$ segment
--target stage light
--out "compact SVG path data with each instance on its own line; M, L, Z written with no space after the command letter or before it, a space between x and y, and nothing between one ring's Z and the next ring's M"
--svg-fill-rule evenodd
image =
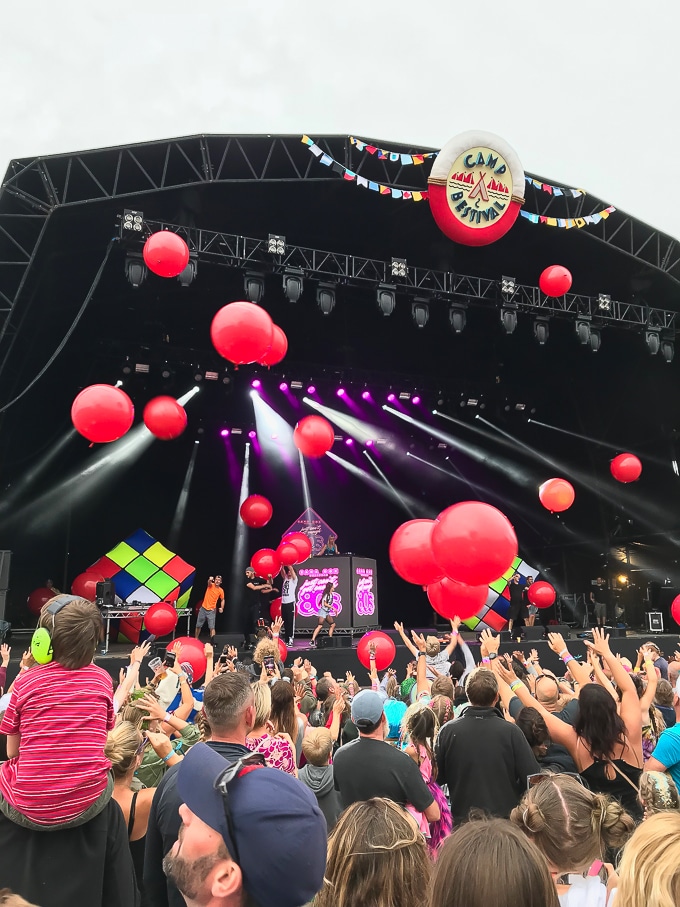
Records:
M672 468L675 475L680 477L680 471L677 459L673 459L672 462Z
M673 360L674 356L674 339L670 337L664 337L661 342L661 352L665 362L670 364Z
M396 289L394 285L380 284L377 290L377 300L378 308L385 317L390 316L394 311L396 304Z
M232 428L231 430L231 434L234 435L242 435L243 433L242 429L240 428Z
M150 370L150 367L148 363L135 363L135 373L140 374L148 374Z
M549 318L540 316L533 321L533 330L535 339L538 341L539 345L544 345L548 339L549 333Z
M514 409L517 411L524 411L526 408L526 404L522 403L516 403Z
M416 395L412 398L412 401L411 401L414 405L418 405L422 402L420 396Z
M272 254L281 255L285 254L286 246L286 237L281 235L269 234L268 238L267 249L268 253Z
M645 340L651 355L655 355L658 354L661 345L660 336L660 332L655 330L647 330L645 334Z
M161 371L161 377L166 380L172 376L172 371L169 367L167 363L165 363Z
M407 278L407 260L404 258L395 258L393 257L391 261L391 273L392 277Z
M118 379L115 384L115 387L119 388L123 386L123 381L119 379Z
M598 296L598 307L600 311L604 311L609 312L611 309L611 295L607 294L600 293Z
M373 446L373 442L374 443L372 439L367 439L365 443L365 446L368 447Z
M511 298L515 294L516 290L516 278L503 275L501 281L501 293L507 298Z
M251 440L256 438L256 432L252 430L250 432L249 430L248 436Z
M589 341L591 350L596 353L600 349L601 343L601 330L598 328L591 328Z
M142 211L128 209L124 209L123 216L121 223L121 229L125 232L121 235L131 235L135 234L139 235L143 232L144 224L144 215Z
M396 400L396 396L394 393L390 393L387 398L388 402L395 402Z
M254 304L259 304L264 294L265 285L264 276L258 272L246 272L244 279L244 290L246 298Z
M335 289L335 285L327 282L320 282L317 287L316 294L316 302L323 315L329 315L334 309L336 300Z
M207 370L205 373L205 380L213 381L217 381L219 378L219 372Z
M129 252L126 256L125 261L125 275L132 287L137 288L141 286L146 279L148 271L141 254Z
M622 585L627 585L629 580L628 579L627 575L623 574L620 574L617 578L618 582Z
M307 393L310 394L314 394L316 393L316 389L314 385L309 385L307 389Z
M500 314L501 323L506 334L511 334L515 331L517 324L517 309L513 306L502 306Z
M590 342L591 327L590 318L582 317L576 319L576 331L579 342L583 345L588 345Z
M231 377L230 375L225 373L222 378L222 383L228 386L231 382Z
M399 392L398 399L406 401L410 400L411 396L410 392Z
M288 389L288 384L285 382L281 382L279 385L279 390L283 392L287 391Z
M196 277L197 271L197 260L194 254L194 257L191 256L187 264L177 277L178 282L182 287L186 287L190 286Z
M345 444L349 446L353 445L354 441L351 437L350 437L345 440Z
M412 304L411 308L412 318L416 327L420 329L424 328L427 324L429 319L429 306L426 300L415 300Z
M255 389L259 389L261 386L261 380L256 378L251 381L251 387Z
M225 428L221 430L220 435L224 438L229 437L229 430Z
M369 400L371 397L370 391L366 390L364 390L361 395L363 400Z
M127 375L131 374L132 370L132 363L129 356L125 360L121 369L123 374Z
M195 381L200 383L203 379L203 373L197 369L196 369L193 376Z
M294 303L298 302L303 292L304 287L303 272L295 269L285 271L282 280L284 293L289 302Z
M345 389L341 387L337 389L336 394L339 397L344 397L346 392L345 393Z
M466 325L466 314L467 306L463 304L454 303L449 306L449 322L452 329L457 334L462 332Z

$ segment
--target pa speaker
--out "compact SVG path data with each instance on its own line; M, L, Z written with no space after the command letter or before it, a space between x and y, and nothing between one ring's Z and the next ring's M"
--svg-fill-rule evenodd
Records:
M113 608L115 604L115 584L109 579L96 583L96 595L97 603L100 608Z

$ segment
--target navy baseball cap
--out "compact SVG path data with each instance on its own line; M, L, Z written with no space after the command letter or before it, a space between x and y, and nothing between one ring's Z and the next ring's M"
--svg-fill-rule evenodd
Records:
M313 899L322 886L326 863L327 837L326 821L311 790L296 778L277 769L263 767L244 772L228 784L229 804L245 888L260 907L301 907ZM197 743L188 750L178 770L177 789L183 801L194 814L222 836L232 857L235 851L226 823L223 797L213 785L231 763L206 744Z

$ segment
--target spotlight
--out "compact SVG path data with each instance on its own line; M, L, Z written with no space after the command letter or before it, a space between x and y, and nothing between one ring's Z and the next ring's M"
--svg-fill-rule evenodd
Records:
M411 401L414 405L418 405L422 402L420 396L416 395L412 398L412 401Z
M365 446L368 447L373 446L373 440L371 439L367 439L365 443Z
M601 330L598 328L591 328L589 341L591 350L596 353L600 349L601 343Z
M364 390L361 395L363 400L369 400L371 397L370 391L366 390Z
M205 373L205 379L211 381L217 381L219 377L219 372L207 370Z
M285 382L281 382L279 385L279 390L283 392L287 391L288 389L288 384Z
M119 388L123 386L123 381L119 379L116 382L115 387Z
M186 266L177 277L178 282L183 287L189 287L196 277L197 271L197 261L196 256L192 257L191 256Z
M339 397L344 397L346 392L345 393L345 389L341 387L337 389L336 394Z
M316 393L316 389L314 385L309 385L307 389L307 393L311 395Z
M231 382L231 378L229 374L225 373L222 378L222 383L225 385L229 385Z
M289 302L294 303L298 302L302 294L304 286L303 275L302 271L295 269L285 271L282 280L284 293Z
M134 289L140 287L145 280L147 276L148 271L141 254L132 253L128 253L125 260L125 276Z
M391 273L392 277L407 278L407 260L404 258L395 258L393 257L391 261Z
M462 333L466 325L466 314L467 306L463 304L454 303L449 306L449 322L452 329L456 334Z
M415 326L420 329L424 328L427 324L429 319L429 306L427 302L423 300L415 300L412 304L411 308L412 316Z
M390 316L394 311L396 304L396 289L394 285L380 284L377 290L377 300L378 308L385 317Z
M540 345L544 345L548 339L549 333L549 318L540 316L533 321L533 329L534 335L539 344Z
M243 433L241 428L234 428L230 431L232 435L242 435L242 433Z
M250 430L252 431L249 431L248 436L251 440L256 438L256 433L254 430Z
M264 281L264 277L261 273L255 272L246 272L244 279L244 290L246 298L254 304L259 304L263 296L265 287Z
M131 361L129 355L125 360L125 361L122 367L122 371L124 375L129 375L132 371L132 366Z
M645 334L645 338L650 354L655 355L659 352L661 344L659 331L653 330L647 330Z
M261 380L256 378L251 381L251 387L255 389L259 389L261 386Z
M598 296L598 307L600 311L604 311L609 312L611 309L611 295L607 294L600 293Z
M316 301L323 315L328 315L334 310L336 299L335 292L336 288L334 284L322 282L319 282L316 292Z
M124 209L123 216L121 222L121 238L134 235L136 238L143 232L144 226L144 215L142 211L128 209Z
M500 313L501 323L506 334L511 334L515 331L517 324L517 307L503 306Z
M140 374L149 374L150 368L149 363L135 363L135 373Z
M349 437L345 440L345 444L348 446L354 445L353 444L354 442L352 438L350 437Z
M390 393L387 398L388 402L391 402L389 403L395 402L396 398L395 394L394 393Z
M269 234L268 238L267 249L268 253L279 255L285 254L286 246L286 240L285 236Z
M516 278L503 275L501 281L501 293L507 298L511 298L515 294L516 290Z
M303 386L303 385L302 381L296 380L291 380L290 385L291 389L296 390L301 390Z
M399 392L398 396L399 400L407 401L410 400L411 396L410 392Z
M161 371L161 377L165 380L171 377L172 371L166 362Z
M576 331L579 342L583 345L588 345L590 342L591 328L590 319L585 317L581 317L576 319Z
M222 429L220 433L221 437L225 438L229 436L229 430L225 428L226 429Z
M674 356L674 336L669 337L664 337L661 342L661 352L665 362L670 364L673 360Z

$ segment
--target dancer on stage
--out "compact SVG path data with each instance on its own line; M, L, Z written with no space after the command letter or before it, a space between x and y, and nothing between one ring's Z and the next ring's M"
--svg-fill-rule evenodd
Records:
M524 634L520 628L525 622L528 615L525 602L524 591L519 583L520 576L517 572L513 576L509 585L510 607L508 614L508 629L511 634L515 623L517 626L515 632L516 637Z
M326 621L329 623L329 627L328 634L331 639L336 625L332 612L334 608L334 583L328 582L325 587L320 602L320 607L318 617L318 624L313 633L310 644L311 648L316 646L316 639Z
M257 577L254 569L250 566L245 569L246 579L246 598L243 622L244 648L248 649L252 647L251 637L256 634L262 600L262 596L271 592L273 587L270 582L261 577Z
M198 612L195 630L195 637L199 638L202 626L207 621L211 640L215 637L215 626L217 602L222 601L218 611L223 614L225 604L224 593L222 586L222 577L219 575L208 578L208 584L200 607Z
M336 556L340 554L337 544L337 536L331 534L320 551L318 556Z
M294 641L294 620L297 584L298 582L296 573L293 566L282 566L281 571L281 575L283 579L281 593L281 613L284 624L284 636L288 642L288 646L292 646Z

